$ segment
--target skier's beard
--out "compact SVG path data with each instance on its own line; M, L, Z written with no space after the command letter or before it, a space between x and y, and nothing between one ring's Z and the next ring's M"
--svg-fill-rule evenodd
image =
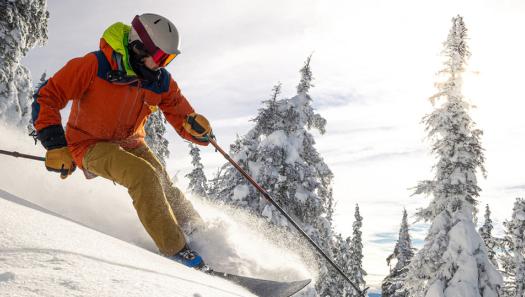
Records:
M155 70L151 70L150 68L146 67L143 61L144 55L140 55L136 53L132 48L129 49L130 59L130 64L135 73L139 76L138 77L148 82L157 82L159 79L161 73L159 69Z

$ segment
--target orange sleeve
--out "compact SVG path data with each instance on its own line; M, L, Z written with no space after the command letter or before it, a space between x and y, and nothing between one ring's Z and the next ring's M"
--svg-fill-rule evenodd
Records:
M36 130L39 131L47 127L55 125L61 125L61 121L60 110L64 108L69 100L79 100L90 85L97 73L98 65L97 59L95 54L90 53L83 57L72 59L52 77L48 80L46 84L39 89L35 95L35 100L38 107L33 119Z
M162 97L159 107L161 109L167 120L173 127L181 137L194 143L202 145L208 145L208 142L201 142L195 139L187 132L183 129L183 124L186 119L187 115L188 115L194 112L194 110L185 97L182 93L176 82L170 78L170 84L168 92Z

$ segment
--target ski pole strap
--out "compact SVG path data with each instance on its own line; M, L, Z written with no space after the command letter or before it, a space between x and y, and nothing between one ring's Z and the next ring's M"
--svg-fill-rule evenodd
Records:
M292 219L288 213L277 204L274 199L272 199L268 192L265 190L244 170L217 144L214 138L208 137L209 142L246 178L265 198L280 211L282 215L286 217L291 224L308 240L311 245L315 247L318 252L342 275L361 296L366 297L366 292L367 288L364 290L359 289L359 287L350 280L350 279L336 263L326 254L310 236L306 234L298 224Z
M23 158L35 160L40 161L45 161L45 158L43 157L19 153L20 152L10 151L0 150L0 154L8 155L10 156Z

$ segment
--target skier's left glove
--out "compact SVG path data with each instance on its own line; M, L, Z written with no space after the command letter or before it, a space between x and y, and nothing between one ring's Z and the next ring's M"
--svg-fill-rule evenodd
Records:
M209 142L209 138L215 138L212 132L211 126L208 120L202 115L195 113L190 113L186 118L185 122L183 123L183 127L194 139L198 141L206 144Z

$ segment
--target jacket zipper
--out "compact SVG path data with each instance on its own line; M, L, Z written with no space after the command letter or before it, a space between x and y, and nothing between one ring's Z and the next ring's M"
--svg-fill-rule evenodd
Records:
M138 99L141 94L140 89L141 91L141 87L140 80L137 85L137 95L135 98L133 105L134 108L138 101L141 101L142 103L138 109L138 112L136 116L135 115L135 120L132 122L131 131L128 132L131 133L132 133L142 112L144 101L143 99L139 100ZM129 114L128 112L128 116L127 120L129 124L129 117L133 108L131 108Z

